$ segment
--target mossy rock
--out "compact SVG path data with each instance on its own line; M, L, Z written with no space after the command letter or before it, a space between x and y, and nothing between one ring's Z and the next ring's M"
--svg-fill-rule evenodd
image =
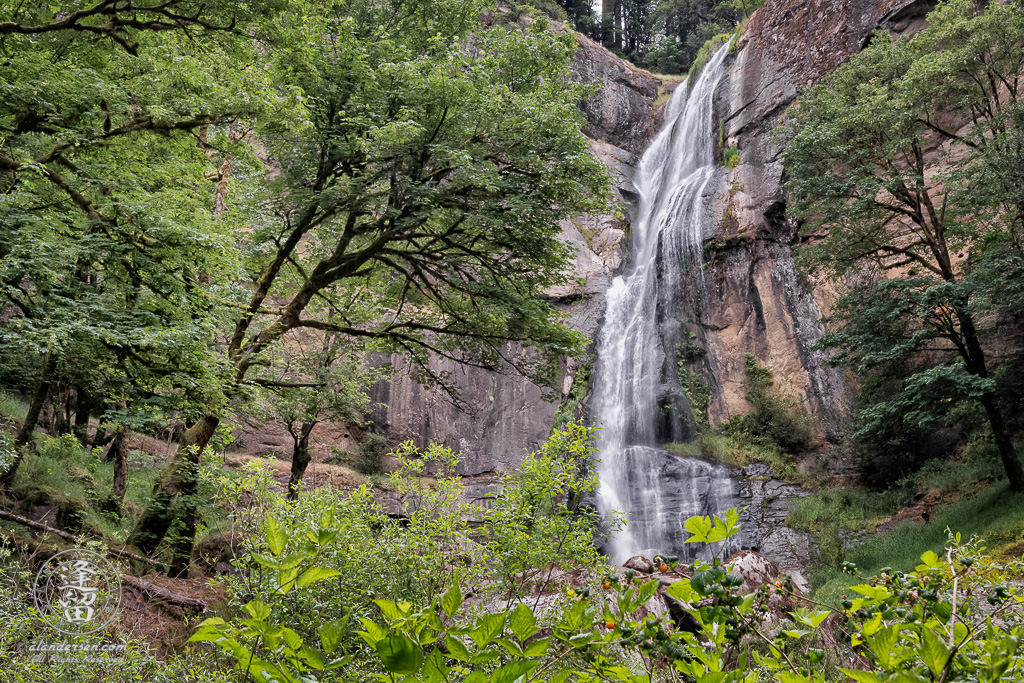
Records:
M36 506L51 506L60 507L69 500L65 492L47 485L30 484L19 492L23 509L30 510Z
M85 466L75 462L68 462L66 465L68 474L72 480L79 482L87 489L93 491L97 491L99 486L94 474Z

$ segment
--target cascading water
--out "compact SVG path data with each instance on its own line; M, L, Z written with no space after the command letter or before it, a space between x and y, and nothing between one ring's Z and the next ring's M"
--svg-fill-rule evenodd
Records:
M710 59L691 88L679 84L668 106L665 125L641 158L634 181L639 195L638 215L632 231L633 271L614 279L607 294L607 309L599 340L593 410L601 426L598 507L605 517L613 511L628 513L626 524L611 540L608 551L619 564L633 554L663 553L693 558L682 523L692 515L718 513L735 504L735 484L726 468L695 459L680 458L657 448L659 400L666 367L674 367L658 317L659 298L672 304L683 295L684 270L702 267L704 232L719 175L714 161L713 92L725 70L728 46L720 48ZM687 280L704 281L701 274Z

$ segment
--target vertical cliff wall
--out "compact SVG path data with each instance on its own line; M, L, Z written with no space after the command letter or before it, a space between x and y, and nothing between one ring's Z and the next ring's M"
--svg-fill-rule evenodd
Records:
M435 361L435 369L450 372L457 390L472 411L459 410L442 392L423 389L401 370L393 380L375 386L372 397L379 405L370 416L376 429L387 434L392 442L410 439L421 446L431 441L443 443L462 452L461 474L486 480L490 474L514 468L525 454L537 449L550 433L559 401L570 392L579 361L568 359L559 391L545 401L539 388L513 374L469 368L445 361ZM584 284L547 292L552 301L569 314L571 326L594 338L604 308L603 295L613 274L621 265L621 245L628 230L630 204L636 193L632 185L633 166L644 148L653 125L655 103L661 82L648 73L637 69L585 37L577 36L580 47L571 66L579 81L601 83L600 91L582 105L593 152L611 169L616 182L613 192L622 205L622 215L579 216L562 224L562 238L578 248L573 272ZM401 369L400 357L391 359Z
M705 374L712 387L711 420L719 421L746 410L744 357L749 351L772 370L778 382L817 411L832 412L840 408L845 400L842 378L834 371L821 367L821 357L811 348L821 335L819 318L830 302L829 291L799 277L793 268L792 247L799 239L797 223L787 216L780 148L772 133L801 87L812 84L862 48L875 30L913 31L935 3L928 0L769 0L748 22L739 41L735 62L720 87L716 103L723 147L738 148L740 162L724 179L718 195L718 229L708 237L708 309L694 321L701 344L706 350Z
M843 378L822 366L812 347L822 333L819 319L828 302L828 292L800 279L793 266L792 247L799 237L796 223L787 216L780 149L769 134L801 89L838 66L865 44L874 29L913 30L934 3L926 0L770 0L749 19L733 61L716 94L716 117L720 124L720 145L739 148L740 164L723 174L715 190L715 217L706 236L706 264L702 273L693 273L683 285L693 292L659 308L658 315L690 334L678 340L680 348L701 348L699 368L712 391L711 420L717 422L748 410L743 363L748 352L772 369L777 381L817 411L832 412L844 403ZM553 300L570 314L572 325L594 339L604 310L603 294L628 249L629 215L636 197L632 182L633 168L660 121L660 105L679 80L658 78L623 61L589 39L577 35L580 47L571 67L579 80L600 83L600 91L582 106L594 152L612 169L617 181L614 191L623 203L623 216L583 216L563 224L563 238L578 247L574 273L583 279L584 285L550 293ZM382 405L371 416L375 426L393 441L411 439L421 445L433 439L463 452L463 475L482 477L514 467L525 452L535 449L550 432L558 402L543 401L540 390L517 377L438 362L437 369L449 371L473 412L461 412L440 393L424 390L403 374L375 388L373 399ZM563 396L570 392L578 362L569 359L560 389ZM666 359L666 377L672 376L675 359ZM698 296L698 275L707 297ZM665 390L679 396L678 385Z

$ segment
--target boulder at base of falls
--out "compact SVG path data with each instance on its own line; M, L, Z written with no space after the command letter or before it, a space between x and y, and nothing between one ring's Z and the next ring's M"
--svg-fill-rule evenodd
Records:
M638 555L632 557L623 564L623 567L627 569L632 569L639 572L647 574L652 574L654 571L654 566L652 561L642 555Z
M777 565L761 555L751 550L741 550L733 555L726 561L725 566L728 572L740 577L743 581L737 592L744 595L758 591L762 585L767 585L771 593L768 604L776 621L798 607L805 605L806 601L802 599L810 587L800 572L786 572ZM776 592L780 586L785 593Z

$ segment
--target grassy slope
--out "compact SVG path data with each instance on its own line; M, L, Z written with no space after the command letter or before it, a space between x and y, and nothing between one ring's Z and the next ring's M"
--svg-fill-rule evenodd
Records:
M863 576L876 575L883 566L905 571L912 569L923 553L929 550L941 553L948 538L947 529L967 537L975 535L985 540L989 549L996 548L1003 554L1021 554L1024 537L1024 494L1009 493L1006 483L998 483L972 496L936 510L928 522L905 522L889 532L878 536L864 544L844 549L843 560L855 563ZM858 579L844 574L837 568L828 568L812 574L811 581L816 588L814 596L817 600L837 606L849 586L861 583Z

